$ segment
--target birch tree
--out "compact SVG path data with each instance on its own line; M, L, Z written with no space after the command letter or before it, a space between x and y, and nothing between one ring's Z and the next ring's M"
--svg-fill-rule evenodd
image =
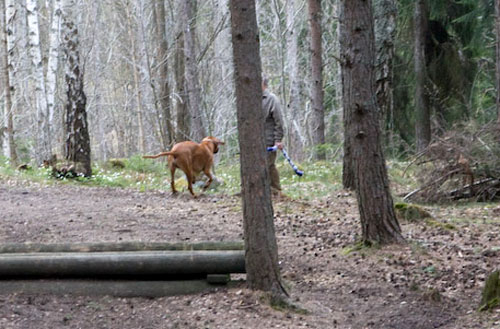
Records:
M29 45L32 62L32 70L35 82L35 105L37 116L37 133L35 137L37 144L36 158L39 165L44 160L50 159L52 152L48 113L48 106L44 73L44 68L42 60L40 40L39 20L38 19L39 12L37 0L26 0Z
M46 78L47 90L47 102L48 124L49 125L48 129L52 130L54 126L55 99L57 87L57 75L59 59L60 31L61 27L62 5L62 0L52 0L53 7L51 27L50 28L50 35L48 60ZM51 130L50 136L54 135Z
M11 164L15 165L18 161L17 156L16 147L14 139L14 122L13 118L15 110L15 92L14 81L15 75L14 54L15 38L14 27L14 22L16 14L15 0L1 0L1 14L3 21L1 35L2 33L2 42L4 50L2 57L3 81L3 86L5 99L4 104L4 116L1 118L6 126L0 125L0 134L3 134L3 149L4 155L10 159Z
M67 91L66 116L66 159L75 164L75 168L77 172L85 176L91 176L90 140L88 130L86 106L87 99L84 90L84 83L83 79L84 75L80 60L80 46L78 30L74 20L72 9L75 5L74 0L66 0L64 10L63 31L63 47L65 55L65 76Z

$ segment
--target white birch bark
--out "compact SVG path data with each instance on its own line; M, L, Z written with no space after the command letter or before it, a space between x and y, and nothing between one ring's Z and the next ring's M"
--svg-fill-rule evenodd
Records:
M5 30L5 40L4 40L6 55L5 53L7 74L6 77L8 80L8 86L10 94L10 102L6 102L4 117L6 128L6 135L3 141L3 149L4 155L10 159L12 164L13 163L17 162L17 154L15 148L13 121L13 116L16 106L16 99L15 94L14 81L16 74L16 67L14 63L14 49L16 42L16 36L14 28L14 24L16 13L16 0L5 0L5 14L4 18Z
M53 0L53 9L51 26L50 31L48 66L46 77L47 85L47 106L49 130L54 128L54 124L55 97L57 85L57 76L59 52L61 22L62 4L62 0Z
M38 14L37 0L26 0L27 19L28 27L28 34L30 53L33 66L33 73L35 80L35 96L37 119L37 127L38 129L36 138L37 142L36 160L39 165L44 160L50 159L51 153L51 145L49 127L48 122L47 103L46 91L41 53Z

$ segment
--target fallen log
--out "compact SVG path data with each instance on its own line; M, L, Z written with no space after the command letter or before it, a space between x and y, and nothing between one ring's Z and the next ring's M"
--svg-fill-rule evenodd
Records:
M87 278L160 278L164 280L203 278L210 274L245 273L244 250L193 250L191 251L159 251L93 252L33 253L18 253L0 254L0 278Z
M188 243L182 242L175 243L159 242L135 242L100 243L60 243L52 244L30 243L14 243L0 244L0 254L7 253L36 253L65 252L108 252L131 251L178 251L201 250L244 250L244 243L240 241L214 242L212 241Z
M42 295L65 295L88 296L110 296L127 298L134 297L148 297L152 298L157 297L193 294L219 289L222 286L212 284L206 280L155 281L151 280L146 281L142 280L138 281L124 280L90 280L68 279L66 280L0 280L0 295L11 294ZM233 281L223 286L225 287L234 287L242 283Z

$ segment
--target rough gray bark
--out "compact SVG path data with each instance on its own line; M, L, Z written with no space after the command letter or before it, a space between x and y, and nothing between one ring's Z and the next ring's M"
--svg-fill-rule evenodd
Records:
M430 113L429 96L427 90L427 82L428 80L426 66L425 45L428 28L428 13L426 0L418 0L415 2L414 23L414 67L416 79L415 99L416 123L415 121L416 137L416 143L417 151L422 151L427 147L431 139L431 132Z
M86 106L86 96L84 92L84 82L83 78L84 74L80 62L79 43L78 30L72 19L70 8L75 5L72 0L67 0L63 17L63 47L65 55L65 74L67 89L66 118L66 142L65 159L76 164L76 171L85 176L91 176L92 172L91 167L90 141L88 129Z
M346 118L345 134L350 140L352 163L354 170L354 184L357 196L362 232L363 242L370 244L374 243L385 244L404 241L394 210L380 137L380 128L378 122L379 115L377 107L375 84L375 42L371 1L359 0L342 0L341 44L343 56L343 99Z
M286 30L287 50L287 60L289 80L289 98L288 111L291 121L288 125L288 129L290 137L290 145L288 145L288 152L296 159L302 159L305 139L301 134L299 127L298 122L303 115L301 105L301 85L302 77L300 76L299 65L299 33L302 16L300 11L304 8L299 5L299 1L295 0L288 0L286 3L286 18L287 26Z
M282 286L278 263L278 252L273 219L269 178L266 162L264 135L264 114L262 110L261 65L259 49L259 34L256 21L255 0L234 0L230 2L233 51L235 70L236 93L240 154L245 242L247 279L248 285L252 289L268 291L275 296L282 296L285 292Z
M135 96L136 100L137 118L137 122L139 133L138 140L137 138L139 152L144 154L146 151L146 141L144 127L144 116L143 99L142 90L140 82L140 62L136 42L135 27L132 21L131 4L127 2L125 5L126 14L127 18L127 30L130 42L130 50L132 57L132 69L134 81Z
M344 104L346 104L344 99L345 91L344 76L346 73L347 65L346 61L349 55L347 52L350 45L346 35L345 34L345 29L344 25L345 20L343 11L345 7L340 3L344 0L339 0L338 12L341 19L339 23L339 28L338 30L341 59L344 61L340 67L342 86L342 115L344 130L343 155L342 159L343 163L342 178L343 189L354 190L355 188L355 176L353 160L351 136L347 132L346 128L348 124L347 122L348 114Z
M172 122L170 92L171 92L170 87L168 73L168 47L166 29L166 14L164 1L152 1L156 4L153 8L156 19L156 37L159 45L157 54L158 70L158 75L160 88L159 93L160 118L159 123L160 129L160 133L162 137L163 148L166 149L171 145L175 137Z
M176 142L188 140L190 135L190 119L186 89L185 66L185 59L184 50L185 44L183 20L178 20L175 44L175 70L176 92L176 121L177 125L176 138ZM184 0L177 0L177 12L181 11L184 5Z
M203 121L201 107L202 107L201 92L199 80L196 46L196 0L185 0L183 17L184 21L184 44L185 66L186 81L188 105L191 118L192 132L192 139L198 142L207 136L205 127Z
M324 97L323 86L323 78L322 43L321 18L322 17L321 0L308 0L309 18L311 38L311 78L312 82L311 89L312 113L311 120L312 142L314 147L321 145L325 143L325 135L324 106L323 101ZM314 155L317 160L321 160L325 159L325 152L316 148Z

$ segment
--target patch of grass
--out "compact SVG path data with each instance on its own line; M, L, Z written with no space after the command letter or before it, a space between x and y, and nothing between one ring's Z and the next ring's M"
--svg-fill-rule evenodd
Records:
M355 252L362 252L380 249L380 245L367 242L363 241L359 241L352 245L347 246L342 249L342 254L345 255L349 255ZM363 255L361 256L364 256L364 252Z
M284 296L274 296L270 293L264 293L261 299L265 302L269 304L274 310L281 312L290 312L303 315L308 315L309 311L292 302L288 297Z
M437 221L433 219L427 219L426 222L426 224L432 227L441 228L447 230L455 230L457 229L455 225L448 223L442 223Z

